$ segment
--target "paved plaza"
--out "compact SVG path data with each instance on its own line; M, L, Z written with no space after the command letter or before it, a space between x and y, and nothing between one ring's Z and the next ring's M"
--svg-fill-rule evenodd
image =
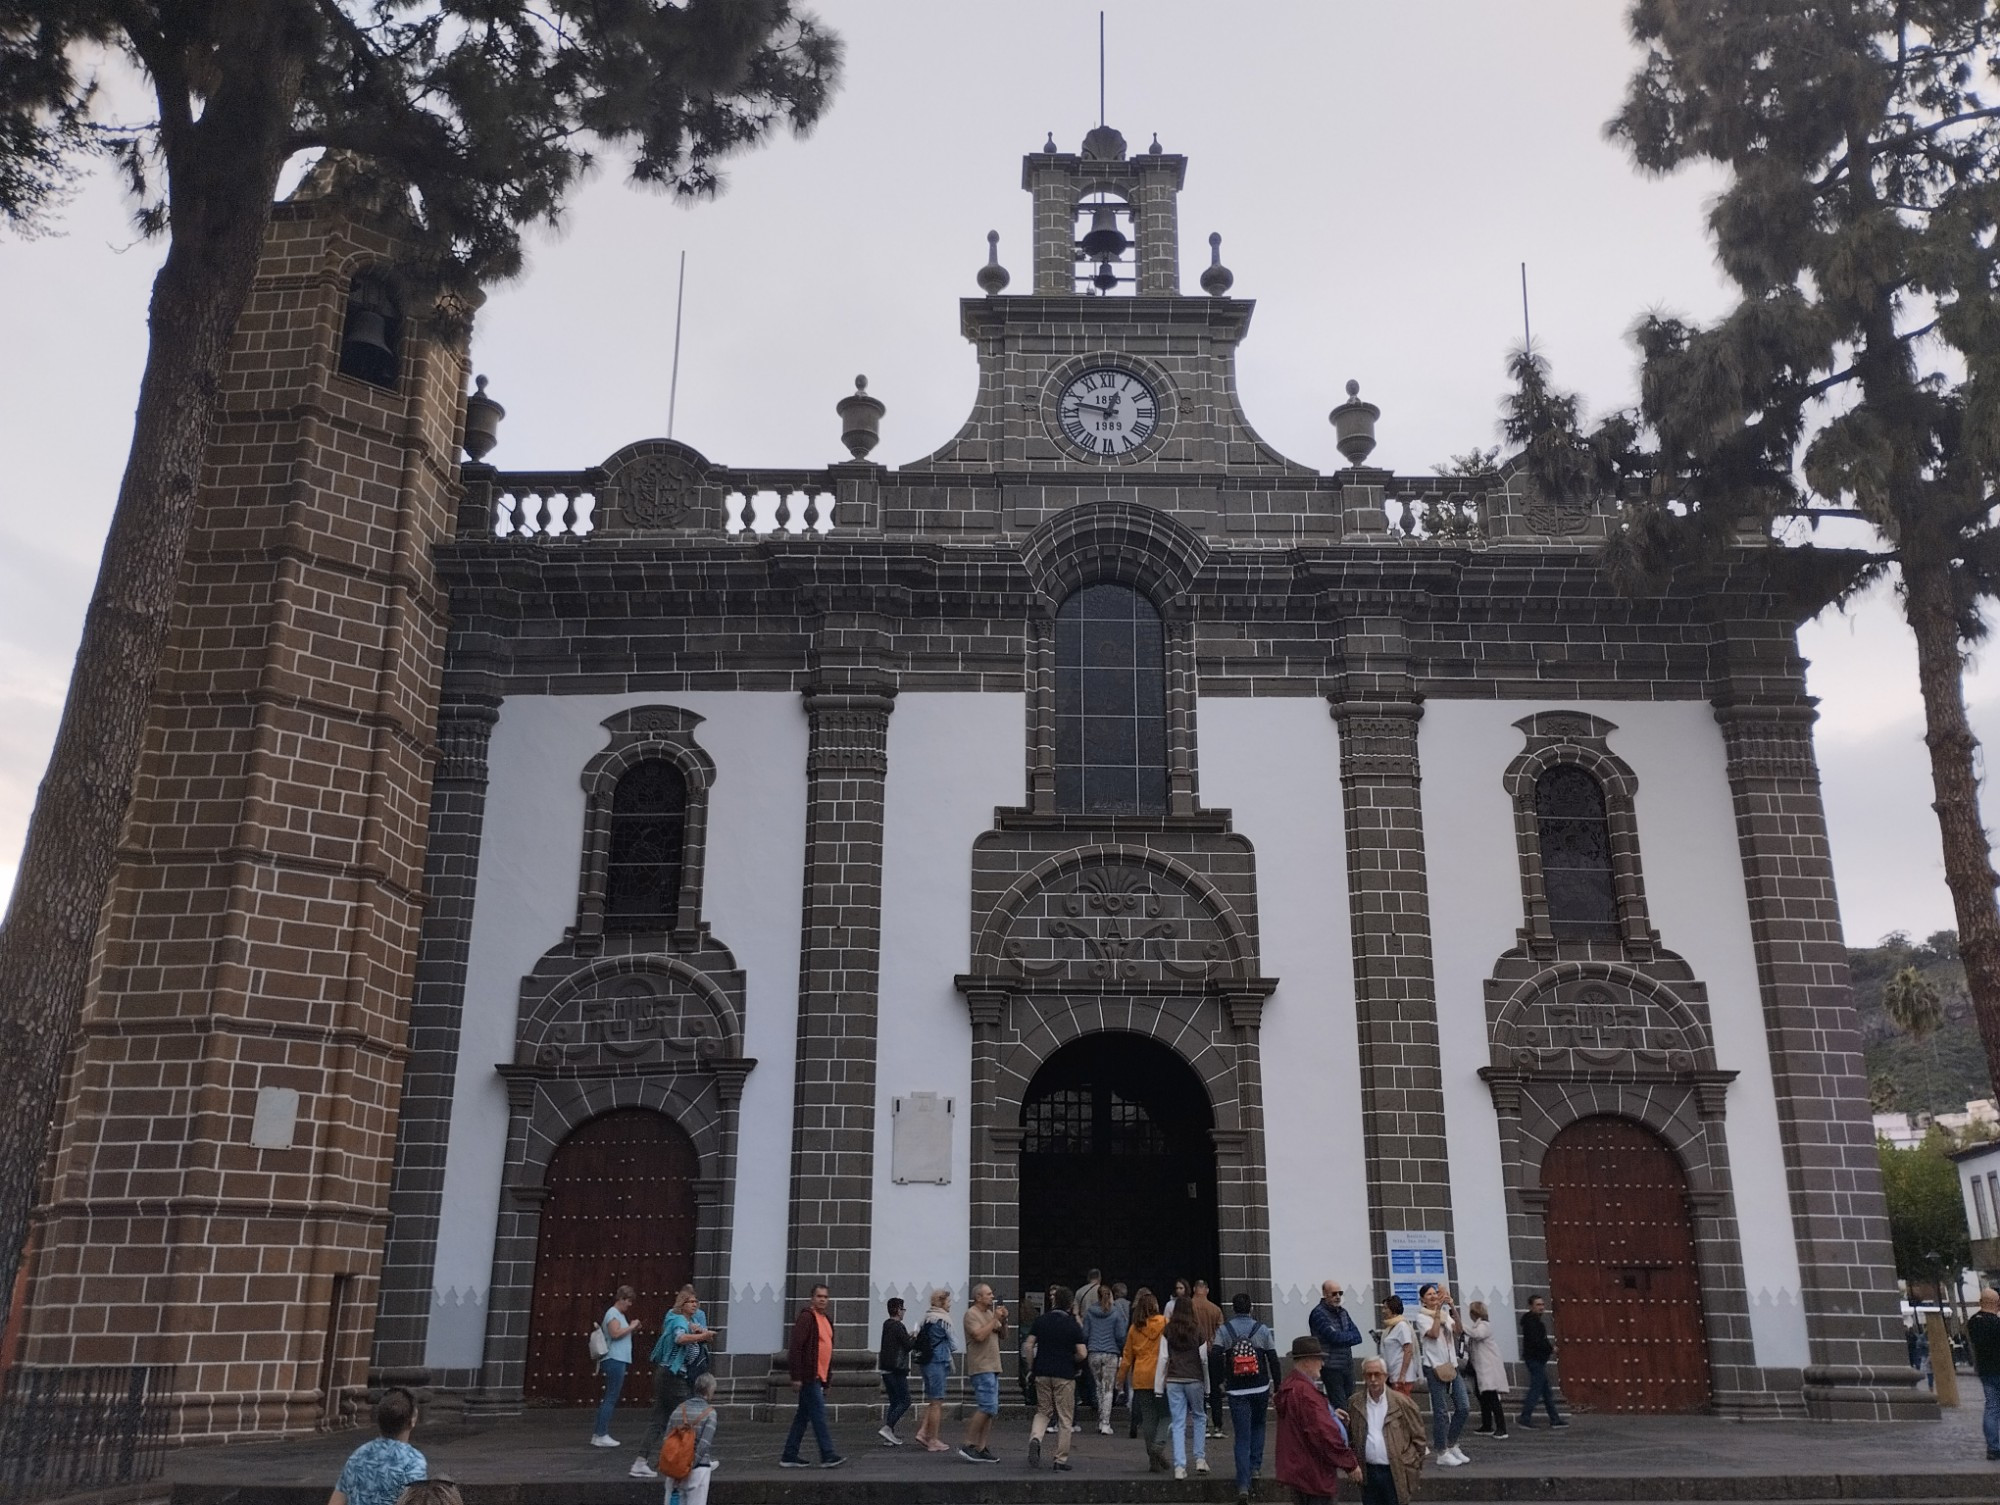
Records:
M1976 1405L1944 1411L1936 1424L1739 1423L1704 1417L1579 1416L1564 1430L1516 1428L1505 1442L1467 1433L1468 1467L1426 1470L1423 1497L1430 1500L1743 1498L1796 1499L2000 1499L2000 1465L1985 1462ZM849 1462L829 1473L779 1469L784 1425L725 1420L716 1448L722 1460L710 1499L828 1499L840 1495L880 1499L1139 1498L1129 1487L1146 1486L1144 1498L1232 1498L1229 1438L1210 1441L1211 1480L1179 1486L1147 1473L1143 1453L1120 1427L1112 1438L1079 1430L1068 1476L1030 1470L1026 1461L1027 1416L1010 1408L995 1433L998 1465L974 1465L951 1455L888 1448L862 1424L836 1424L834 1437ZM415 1435L435 1474L467 1484L470 1505L502 1494L476 1486L543 1486L519 1498L655 1501L659 1487L626 1475L646 1429L646 1411L622 1409L612 1432L626 1445L612 1451L589 1447L589 1411L538 1408L508 1420L428 1420ZM177 1501L322 1501L347 1452L368 1434L347 1432L288 1441L185 1449L168 1461ZM1674 1481L1756 1481L1739 1492L1675 1488ZM1276 1439L1267 1436L1266 1476ZM809 1436L803 1455L816 1458Z

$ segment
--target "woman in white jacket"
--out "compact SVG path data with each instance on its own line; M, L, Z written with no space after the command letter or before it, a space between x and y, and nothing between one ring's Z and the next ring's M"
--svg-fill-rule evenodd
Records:
M1467 1308L1468 1317L1464 1329L1473 1381L1480 1402L1481 1420L1476 1432L1502 1439L1507 1438L1506 1411L1503 1396L1509 1389L1505 1366L1495 1341L1487 1307L1484 1302L1474 1301Z

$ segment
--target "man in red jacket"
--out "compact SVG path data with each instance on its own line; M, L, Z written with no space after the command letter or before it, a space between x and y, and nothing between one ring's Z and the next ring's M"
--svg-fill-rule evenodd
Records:
M834 1346L832 1326L827 1313L831 1293L825 1284L814 1285L809 1305L798 1314L789 1345L789 1370L792 1387L799 1392L799 1402L780 1461L783 1468L808 1468L799 1451L808 1422L813 1428L822 1468L838 1467L846 1460L836 1452L827 1423L824 1395L830 1374Z
M1296 1505L1328 1505L1335 1499L1341 1474L1358 1483L1363 1479L1360 1462L1350 1446L1344 1424L1325 1396L1319 1377L1325 1352L1316 1338L1305 1336L1295 1339L1290 1349L1291 1369L1272 1400L1278 1417L1275 1478L1291 1489ZM1251 1497L1239 1493L1239 1505Z

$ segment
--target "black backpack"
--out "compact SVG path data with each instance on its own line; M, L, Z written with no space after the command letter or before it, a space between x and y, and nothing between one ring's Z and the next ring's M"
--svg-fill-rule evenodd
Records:
M911 1357L918 1366L928 1365L931 1361L935 1347L935 1341L932 1322L924 1322L920 1327L911 1345Z

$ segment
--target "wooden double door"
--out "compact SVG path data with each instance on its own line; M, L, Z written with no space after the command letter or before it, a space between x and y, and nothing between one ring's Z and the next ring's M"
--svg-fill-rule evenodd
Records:
M540 1223L523 1390L525 1398L581 1405L601 1400L603 1382L587 1352L588 1334L610 1306L619 1285L632 1285L638 1296L631 1316L642 1324L623 1394L625 1404L651 1404L652 1370L646 1359L677 1290L692 1280L696 1227L694 1185L698 1167L693 1146L679 1127L658 1113L622 1109L582 1124L557 1149L549 1165Z
M1544 1161L1541 1184L1548 1195L1547 1252L1558 1373L1565 1398L1577 1410L1635 1413L1698 1413L1710 1409L1711 1385L1701 1292L1685 1175L1673 1150L1637 1123L1618 1117L1590 1117L1572 1124L1555 1138Z

